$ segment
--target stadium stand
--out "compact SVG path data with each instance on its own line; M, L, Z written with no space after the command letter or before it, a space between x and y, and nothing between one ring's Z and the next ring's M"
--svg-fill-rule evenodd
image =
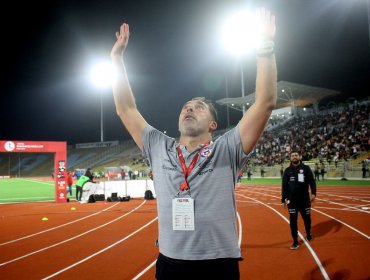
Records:
M245 172L250 169L254 177L259 177L263 166L265 177L280 177L280 170L289 164L288 155L292 149L300 149L305 163L313 168L316 163L325 163L326 177L339 178L343 175L343 166L344 158L349 159L349 177L356 178L361 178L362 163L366 162L368 169L370 161L370 98L358 101L353 98L348 99L346 103L337 104L332 101L325 106L318 107L319 101L324 97L337 95L339 93L334 91L281 81L278 85L279 94L278 101L278 110L274 110L260 141L250 155L249 159L243 168ZM85 170L88 166L95 172L117 172L122 169L126 171L137 171L140 176L146 176L149 170L148 162L141 156L141 152L132 140L120 142L116 141L114 145L105 147L89 145L78 144L68 146L67 155L68 170ZM21 176L50 176L53 171L53 156L49 154L27 154L1 153L0 158L0 175ZM246 101L253 103L254 94L250 94L233 106L240 110ZM229 106L236 101L229 99L217 103ZM227 129L216 131L214 138L220 137Z

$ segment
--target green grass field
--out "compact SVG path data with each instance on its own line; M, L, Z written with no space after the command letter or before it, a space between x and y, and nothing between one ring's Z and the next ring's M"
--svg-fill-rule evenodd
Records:
M14 178L10 179L0 179L0 203L23 202L48 201L55 201L55 188L53 182L40 181L22 178ZM326 180L317 182L318 186L366 186L370 187L370 180L351 180L345 181L328 179ZM245 184L262 185L274 185L281 186L281 178L253 178L249 180L245 178L241 182ZM73 189L73 195L75 192L74 187Z
M0 179L0 203L18 202L41 201L55 201L55 187L53 182L37 181L36 180L24 179L13 178L11 179Z

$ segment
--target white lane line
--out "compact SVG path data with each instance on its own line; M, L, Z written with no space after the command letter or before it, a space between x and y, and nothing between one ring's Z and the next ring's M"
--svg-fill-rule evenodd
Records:
M75 263L74 264L63 269L58 271L57 272L42 279L43 280L49 279L55 276L60 274L65 271L70 269L90 259L110 249L126 240L145 228L151 224L159 218L157 217L156 217L146 224L134 232L130 234L122 239L110 245L104 249L101 250Z
M55 230L62 227L72 224L99 214L108 210L111 208L112 208L119 204L120 203L117 203L105 209L100 211L84 217L67 223L42 231L32 234L16 239L4 243L0 243L0 246L4 246L4 245L12 243L39 235L50 231Z
M51 198L54 198L52 197L28 197L26 198L14 198L0 199L0 201L4 201L4 202L0 202L0 204L12 204L29 203L33 203L48 202L52 202L56 200ZM51 199L49 200L40 200L38 201L34 199L36 199ZM13 201L15 200L26 200L24 201ZM10 202L5 202L7 201L9 201Z
M309 244L305 239L303 235L302 235L299 230L298 233L300 237L303 241L309 250L311 254L316 262L324 278L324 279L329 280L331 280L330 279L326 271L323 266L318 257L312 248ZM246 198L251 199L263 205L273 211L277 214L284 220L289 224L289 220L274 208L264 203L253 198L238 194L238 195L243 197Z
M49 186L54 186L54 182L49 182L37 180L26 179L18 178L17 181L21 181L32 182L42 184L51 185Z
M136 280L140 278L142 276L150 269L156 264L156 260L153 261L153 262L142 271L133 278L132 279L132 280ZM237 218L239 226L239 233L238 231L239 236L238 243L239 247L241 246L242 238L242 225L240 216L238 212L237 213ZM257 202L256 204L258 204Z
M128 212L121 216L111 221L94 228L90 230L84 232L80 234L65 240L43 248L32 252L17 258L8 261L3 263L0 263L0 267L5 265L25 258L38 253L60 245L68 242L78 238L92 232L97 230L118 220L130 214L135 211L139 208L144 204L147 203L145 199L141 204L129 212Z
M353 209L359 212L364 212L362 213L370 214L370 212L366 210L360 209L356 206L349 206L351 205L335 202L333 200L329 200L320 198L316 198L316 201L321 202L325 202L331 204L339 205L346 208L351 209ZM258 194L265 196L270 196L278 198L278 197L271 195L270 195L266 193L261 193L255 192ZM246 191L251 192L251 190L246 189L242 191ZM278 191L272 191L275 193Z
M154 260L153 262L142 271L137 275L133 278L132 279L132 280L136 280L140 278L142 276L150 269L155 265L157 260Z
M370 239L370 236L369 236L353 227L346 223L329 215L314 208L311 209L313 210L332 219L346 226L363 236L368 239Z
M322 192L320 192L320 195L324 194L322 195L333 196L343 198L350 200L357 200L363 202L369 203L370 201L368 200L363 199L354 197L352 196L346 196L334 194Z
M345 204L339 203L324 199L318 198L316 198L317 200L326 202L330 204L334 204L342 206L349 209L353 209L359 211L357 212L362 212L368 214L370 214L370 212L366 211L367 210L358 209L357 207L353 207L347 204Z
M359 204L361 205L356 204L352 204L350 205L355 205L353 206L359 209L364 210L364 211L369 210L369 208L370 204ZM348 208L344 208L344 210L353 211Z
M315 208L311 208L311 210L315 211L333 219L338 222L344 225L358 233L363 236L369 239L369 236L353 227L346 223L329 215L322 212L318 210L316 210L316 206ZM259 192L249 191L248 191L249 193L256 194L260 194ZM276 197L276 196L266 194L266 196L269 196ZM241 195L240 193L239 195Z
M328 188L326 188L322 186L317 186L317 190L320 194L333 195L341 195L339 194L346 195L369 195L369 192L370 188L366 186L357 186L357 189L355 188L356 186L335 186ZM276 186L278 185L272 186L268 186L268 189L266 188L267 186L261 185L257 185L253 186L243 186L237 189L242 189L246 190L247 189L264 190L281 190L281 186ZM338 188L347 188L345 189L340 189Z
M357 210L345 208L331 207L320 206L317 206L317 203L314 208L317 209L323 209L330 210L339 211L354 212L360 212Z

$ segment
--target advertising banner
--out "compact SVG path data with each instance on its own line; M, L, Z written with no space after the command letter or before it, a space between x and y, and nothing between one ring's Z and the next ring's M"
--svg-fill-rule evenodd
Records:
M55 191L55 198L56 202L67 202L66 186L67 158L67 147L66 142L40 141L19 141L11 140L13 141L0 140L0 152L21 153L54 153L54 169Z

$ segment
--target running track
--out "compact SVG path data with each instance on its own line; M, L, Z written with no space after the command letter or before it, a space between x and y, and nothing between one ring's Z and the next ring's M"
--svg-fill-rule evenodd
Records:
M154 245L157 235L156 202L135 199L129 202L111 203L80 204L76 202L64 203L40 203L6 204L0 205L0 279L154 279L155 271L154 263L159 251ZM318 197L313 206L312 215L312 226L314 239L309 245L302 240L300 248L296 251L288 250L291 242L287 211L280 203L280 186L263 186L237 185L238 212L240 217L241 246L244 261L240 262L241 279L308 279L370 279L370 187L318 187ZM304 237L303 221L299 216L299 228ZM48 221L42 221L42 217L47 217Z

